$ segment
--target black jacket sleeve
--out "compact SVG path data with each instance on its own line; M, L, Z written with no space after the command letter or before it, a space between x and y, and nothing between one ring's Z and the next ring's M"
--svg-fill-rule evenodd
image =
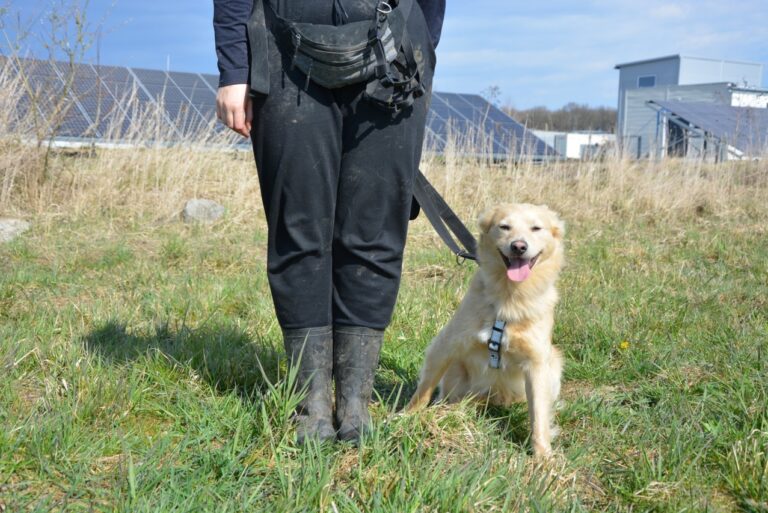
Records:
M213 22L218 63L218 67L220 75L219 86L248 83L249 67L249 56L247 34L247 22L251 12L253 0L214 0L214 11Z

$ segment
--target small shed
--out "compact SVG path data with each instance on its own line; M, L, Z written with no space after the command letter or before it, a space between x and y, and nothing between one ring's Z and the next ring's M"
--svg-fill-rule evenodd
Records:
M637 158L657 155L657 111L649 106L650 101L669 101L707 103L731 106L762 108L768 107L768 91L761 88L764 66L759 63L674 55L636 61L616 65L615 69L620 70L617 133L617 142L624 153Z

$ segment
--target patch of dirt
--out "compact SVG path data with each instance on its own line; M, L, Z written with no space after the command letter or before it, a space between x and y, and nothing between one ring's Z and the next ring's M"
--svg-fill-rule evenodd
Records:
M432 279L441 278L450 274L452 274L452 270L444 266L434 264L420 267L403 272L402 274L419 278Z
M573 400L579 398L594 397L610 401L617 397L619 394L624 395L629 391L626 387L622 387L615 385L603 385L595 386L591 381L585 380L579 380L577 381L571 380L564 383L561 390L560 400Z
M25 411L30 411L36 408L45 395L45 386L29 378L26 379L21 379L11 385L14 392L20 404Z
M116 454L114 455L101 457L94 460L91 464L90 472L94 475L101 475L114 473L118 468L122 466L125 460L125 454Z

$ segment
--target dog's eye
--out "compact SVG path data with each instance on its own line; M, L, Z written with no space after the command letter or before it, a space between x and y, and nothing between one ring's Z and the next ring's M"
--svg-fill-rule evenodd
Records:
M509 225L505 224L501 224L498 226L500 230L504 231L508 231L511 229Z
M535 231L540 231L542 228L540 226L536 225L531 228L532 231L537 232Z

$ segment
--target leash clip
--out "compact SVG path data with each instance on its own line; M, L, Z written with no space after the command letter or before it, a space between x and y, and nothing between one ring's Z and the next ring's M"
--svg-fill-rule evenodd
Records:
M457 265L463 265L464 261L470 260L477 261L476 257L471 253L467 251L462 250L455 253Z

